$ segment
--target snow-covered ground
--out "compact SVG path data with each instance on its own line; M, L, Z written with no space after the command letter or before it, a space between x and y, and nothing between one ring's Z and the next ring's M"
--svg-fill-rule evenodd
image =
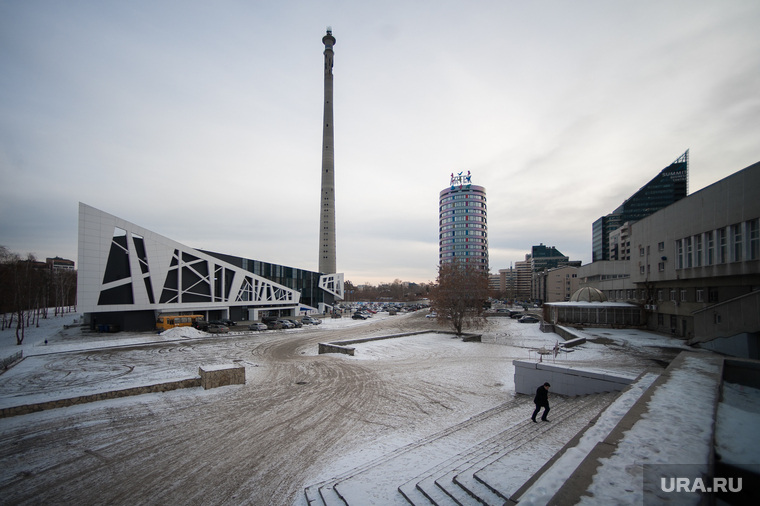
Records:
M393 316L379 314L369 320L325 319L322 325L289 330L210 335L191 330L154 333L84 334L74 323L76 314L41 321L40 328L29 328L23 346L16 346L13 330L0 331L0 358L22 349L26 359L0 376L0 407L195 376L200 365L236 362L246 366L247 384L204 391L196 389L138 396L69 407L0 420L0 488L10 502L184 503L197 502L224 504L303 504L303 486L324 480L515 398L512 360L537 358L536 350L553 347L560 337L540 332L537 324L520 324L509 318L490 318L481 343L468 343L439 332L436 322L418 313ZM648 368L662 366L684 348L681 341L633 330L594 329L585 335L589 342L553 359L560 363L638 374ZM316 353L318 342L427 330L432 333L357 344L355 356Z

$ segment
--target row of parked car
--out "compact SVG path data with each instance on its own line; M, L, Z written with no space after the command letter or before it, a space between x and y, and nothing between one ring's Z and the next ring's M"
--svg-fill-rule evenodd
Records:
M306 316L300 320L293 318L284 318L266 319L262 322L255 322L249 325L249 330L261 331L266 330L289 329L296 328L300 328L304 325L317 325L323 322L319 319L308 316Z

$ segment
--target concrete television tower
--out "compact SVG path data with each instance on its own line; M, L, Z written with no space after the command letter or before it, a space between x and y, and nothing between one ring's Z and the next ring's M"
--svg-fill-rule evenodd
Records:
M321 190L320 209L320 227L319 272L325 274L336 273L335 199L334 156L333 101L333 47L336 41L332 34L332 28L328 26L326 35L321 39L325 47L324 54L324 103L322 157Z

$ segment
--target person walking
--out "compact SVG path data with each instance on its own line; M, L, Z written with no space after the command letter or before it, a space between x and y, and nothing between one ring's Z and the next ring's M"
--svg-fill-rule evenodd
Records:
M534 400L536 407L531 418L533 422L537 423L536 417L543 406L544 410L541 418L543 421L550 422L547 418L548 413L550 409L548 399L548 391L551 385L547 382L537 388L536 394Z

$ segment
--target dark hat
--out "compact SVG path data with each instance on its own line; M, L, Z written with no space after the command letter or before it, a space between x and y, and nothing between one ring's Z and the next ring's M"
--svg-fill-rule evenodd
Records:
M545 382L544 385L546 387L550 387L551 385L547 382Z

